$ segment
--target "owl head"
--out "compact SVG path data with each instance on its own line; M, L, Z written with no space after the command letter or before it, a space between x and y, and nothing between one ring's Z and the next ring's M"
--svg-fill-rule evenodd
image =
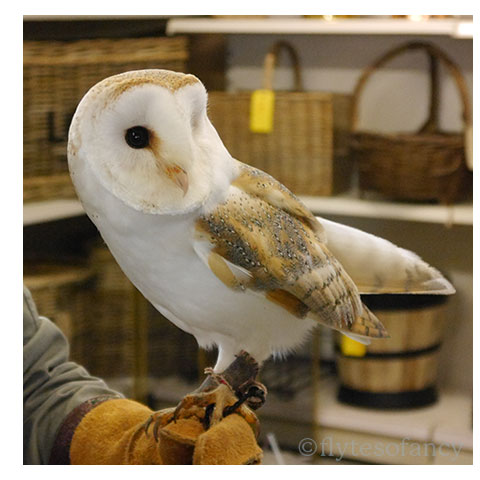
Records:
M202 83L192 75L163 70L139 70L112 76L100 82L90 89L79 104L70 126L68 151L69 167L75 185L79 191L80 176L84 182L86 176L93 175L108 191L131 207L146 213L168 213L187 212L202 204L211 195L212 181L220 164L229 155L207 117L207 93Z

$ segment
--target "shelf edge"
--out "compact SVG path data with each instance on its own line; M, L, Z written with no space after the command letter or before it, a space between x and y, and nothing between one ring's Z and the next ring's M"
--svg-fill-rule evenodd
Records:
M209 33L226 34L329 34L340 35L344 34L355 35L432 35L449 36L453 38L466 39L473 38L473 22L467 20L445 19L416 22L408 20L396 19L350 19L334 21L329 21L313 19L244 19L174 18L167 21L166 35L185 34L205 34Z
M378 202L346 197L318 197L300 196L300 198L315 215L334 215L367 218L379 218L387 220L444 224L473 226L473 205L455 205L451 206L433 205L407 205L385 202ZM25 203L23 210L23 225L25 226L78 216L85 214L83 207L77 199L63 199L34 203Z

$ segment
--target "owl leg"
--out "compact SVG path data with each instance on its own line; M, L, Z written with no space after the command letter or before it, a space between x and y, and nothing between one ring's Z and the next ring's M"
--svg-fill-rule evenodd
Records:
M254 358L244 351L242 351L222 374L223 378L232 386L238 399L240 405L245 402L252 410L258 409L265 403L267 392L266 387L256 380L259 370L259 365Z
M160 430L172 422L176 422L181 419L196 418L201 421L204 426L205 430L218 423L223 417L223 412L225 408L234 404L238 399L229 385L225 384L221 384L212 390L206 391L196 391L186 395L183 398L176 407L164 409L153 413L144 425L145 431L147 435L150 427L153 423L153 432L154 438L158 441Z
M199 390L206 384L213 380L219 383L227 384L231 390L235 392L236 402L224 408L222 418L240 410L244 411L246 405L252 410L258 409L265 403L267 392L267 388L261 383L255 380L259 369L258 363L246 352L242 351L230 365L222 374L215 373L215 369L208 368L204 371L209 375ZM209 415L214 411L212 406L206 409L205 422L209 423ZM219 410L215 408L217 415Z
M247 405L254 409L258 408L265 402L266 388L255 380L258 370L258 364L247 352L241 352L227 369L221 374L217 374L211 369L206 369L207 377L198 389L184 397L177 407L155 412L145 424L145 430L148 434L149 427L153 422L153 432L156 439L158 438L158 431L173 421L194 416L201 420L206 430L217 423L225 416L235 412L240 413L248 422L256 427L258 422L257 418Z

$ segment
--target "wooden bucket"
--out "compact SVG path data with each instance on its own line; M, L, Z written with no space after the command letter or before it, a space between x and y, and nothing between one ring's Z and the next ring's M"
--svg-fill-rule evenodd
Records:
M443 333L445 296L428 295L377 295L362 298L385 326L391 337L387 339L373 340L360 357L347 353L337 344L337 365L340 381L340 387L338 397L341 402L359 406L386 409L419 407L434 403L437 398L436 386L438 357Z

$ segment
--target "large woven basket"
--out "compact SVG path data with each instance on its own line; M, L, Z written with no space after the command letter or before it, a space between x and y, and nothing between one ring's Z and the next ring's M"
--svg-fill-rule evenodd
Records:
M291 58L295 74L295 84L294 91L275 91L273 131L269 133L255 133L250 130L250 105L252 92L223 92L215 91L209 93L209 116L225 145L233 157L269 173L297 194L312 195L329 195L348 187L349 171L345 171L346 165L343 160L347 155L348 132L351 96L324 92L303 92L301 71L297 54L291 46L284 42L276 42L265 58L263 88L271 90L275 66L280 49L286 50Z
M136 379L137 385L145 381L147 377L160 377L176 375L191 379L197 376L197 356L198 348L194 337L184 332L175 326L150 305L125 275L106 246L96 244L91 250L90 261L96 276L96 285L92 307L92 331L95 333L91 343L96 345L92 352L91 367L93 373L106 378L120 377Z
M150 377L159 378L170 376L176 376L188 381L196 380L204 377L203 370L207 367L213 366L213 363L208 361L210 357L200 350L196 341L193 335L187 333L177 327L152 307L149 312L148 335L148 373Z
M89 359L88 345L90 341L90 306L92 301L93 283L93 272L87 267L59 263L31 262L26 262L24 266L24 283L29 289L36 304L39 314L48 318L58 325L69 341L72 360L77 362L88 367Z
M91 343L93 347L91 353L90 366L92 373L104 378L110 378L119 377L130 378L135 375L136 350L136 323L141 324L145 319L147 309L138 307L137 302L142 300L137 294L136 289L124 274L107 248L103 245L95 245L92 249L90 255L90 262L96 278L93 299L91 306L92 318L91 326L92 334Z
M78 103L89 88L104 78L125 71L148 68L162 68L184 72L188 56L187 43L185 37L165 38L151 38L99 39L66 42L52 41L24 41L24 201L35 201L56 198L74 197L75 193L69 177L66 158L68 129L70 121Z
M465 149L466 133L471 129L472 119L467 88L460 70L441 50L431 44L420 42L412 42L400 46L388 52L363 72L355 88L353 96L351 153L359 168L359 186L362 191L374 191L393 199L423 201L439 201L443 203L450 203L463 197L470 189L471 178L465 163ZM367 81L375 71L400 53L419 49L424 50L428 55L430 62L431 91L429 117L425 123L417 133L383 133L358 131L358 104ZM460 93L465 131L461 133L449 133L440 131L438 125L438 64L440 60L452 76Z

